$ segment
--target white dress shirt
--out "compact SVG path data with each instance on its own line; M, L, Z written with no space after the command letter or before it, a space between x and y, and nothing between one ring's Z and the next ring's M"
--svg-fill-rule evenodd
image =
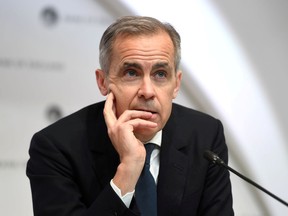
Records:
M150 163L150 171L157 185L158 179L159 170L160 156L160 150L162 139L162 130L158 132L157 132L155 136L150 140L146 143L152 143L156 145L158 147L155 147L151 154ZM122 196L121 194L121 190L113 183L113 178L110 182L110 184L113 189L116 193L121 199L127 207L128 209L129 207L135 192L135 190L129 192Z

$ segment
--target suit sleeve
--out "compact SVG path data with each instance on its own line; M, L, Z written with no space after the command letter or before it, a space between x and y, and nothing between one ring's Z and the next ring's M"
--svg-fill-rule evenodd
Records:
M43 135L38 133L32 138L31 145L29 150L30 158L27 164L27 175L30 180L32 195L34 215L41 216L105 216L119 215L126 216L135 216L135 214L128 209L114 191L111 187L109 183L101 189L94 200L90 203L84 202L84 198L77 184L77 177L73 172L73 164L69 160L69 156L65 155L61 150L56 147L55 142Z
M200 202L199 215L204 216L217 215L230 216L234 215L232 204L232 199L231 186L229 174L229 171L212 163L207 162L208 166L204 188L202 196L202 201ZM210 150L217 154L223 159L226 164L228 163L228 151L224 135L223 127L220 121L218 123L217 132Z

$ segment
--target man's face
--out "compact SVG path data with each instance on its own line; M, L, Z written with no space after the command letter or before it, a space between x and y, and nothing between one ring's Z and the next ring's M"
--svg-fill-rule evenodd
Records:
M164 127L171 113L172 101L176 96L180 87L181 75L180 71L175 74L174 55L174 49L173 44L168 34L162 32L158 34L147 36L123 36L116 39L113 47L112 56L109 74L105 83L106 83L108 90L113 92L115 99L116 116L117 118L126 110L141 110L153 113L151 121L158 123L157 129L145 128L134 131L135 136L142 141L146 141L150 139L160 130Z

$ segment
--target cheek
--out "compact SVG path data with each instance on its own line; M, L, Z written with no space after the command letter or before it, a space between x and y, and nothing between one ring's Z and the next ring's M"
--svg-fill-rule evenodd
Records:
M169 104L161 109L160 118L158 123L158 127L159 131L161 129L163 129L163 128L166 124L170 116L171 112L171 103Z
M121 96L119 96L115 95L115 99L116 115L118 119L120 115L127 109L126 106L126 100L125 102Z
M168 88L163 90L162 89L161 93L160 93L158 98L160 103L161 103L163 109L168 108L166 109L170 109L167 107L171 106L171 104L174 98L174 89Z
M172 95L170 91L170 94L165 93L163 92L162 96L159 100L159 102L161 105L161 114L163 123L167 123L166 122L168 119L171 113L172 106L173 94Z
M116 114L117 118L126 110L128 110L134 98L134 94L128 91L118 91L120 90L113 92L115 97Z
M166 122L170 115L172 106L172 105L171 101L170 103L167 103L163 106L162 104L162 119L163 117L162 121Z

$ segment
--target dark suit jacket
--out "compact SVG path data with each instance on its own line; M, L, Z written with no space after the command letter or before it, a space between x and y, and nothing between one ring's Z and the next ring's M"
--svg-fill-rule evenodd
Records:
M119 158L109 139L103 115L104 101L85 108L47 127L33 136L29 152L30 156L27 166L27 174L30 179L33 202L34 214L41 216L72 216L89 215L94 216L117 215L137 215L125 206L110 186L110 181L113 177L119 163ZM160 153L160 166L157 189L158 193L158 216L165 216L175 215L180 216L208 215L215 216L233 215L231 188L228 171L210 163L203 158L203 152L208 149L216 153L227 163L227 148L224 137L222 124L217 120L205 114L174 104L173 105L171 116L164 128Z

